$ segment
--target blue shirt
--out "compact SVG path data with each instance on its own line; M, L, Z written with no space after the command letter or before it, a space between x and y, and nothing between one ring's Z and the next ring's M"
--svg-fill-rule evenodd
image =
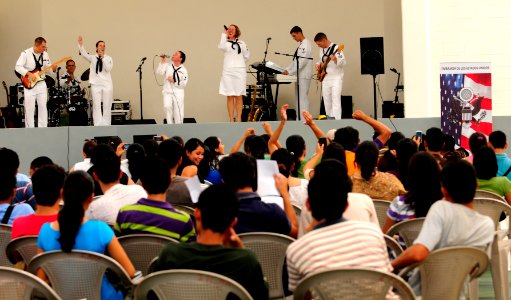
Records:
M32 214L35 212L34 211L30 205L23 203L21 204L15 205L15 206L11 214L7 224L8 224L12 225L13 221L18 217ZM9 206L9 203L3 203L5 204L0 204L0 221L4 216L6 211Z
M104 222L95 220L89 220L82 224L75 239L74 250L84 250L104 254L107 247L114 236L113 230ZM61 250L61 246L58 240L60 236L60 231L51 228L51 223L47 223L42 226L38 239L38 247L44 251ZM121 292L116 290L104 276L102 283L101 290L101 299L122 299L124 298Z
M507 155L506 153L501 153L503 154L496 154L497 161L498 167L497 175L495 176L503 176L506 171L511 167L511 160ZM507 175L507 178L511 180L511 173L510 171Z

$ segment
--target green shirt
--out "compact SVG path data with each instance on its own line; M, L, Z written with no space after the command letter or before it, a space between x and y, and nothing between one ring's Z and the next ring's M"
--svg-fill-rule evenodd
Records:
M171 269L192 269L212 272L226 276L242 285L250 294L255 299L268 299L268 288L264 279L262 269L255 255L250 249L229 248L219 245L212 246L195 243L185 244L168 243L163 249L155 265L155 271Z
M488 180L482 179L478 179L478 185L479 183L478 189L484 190L488 191L493 192L504 197L511 191L511 182L507 177L503 177L502 176L498 177L494 177Z

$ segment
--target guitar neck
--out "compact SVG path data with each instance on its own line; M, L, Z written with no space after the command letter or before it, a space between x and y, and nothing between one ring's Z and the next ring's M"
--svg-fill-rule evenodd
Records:
M72 59L72 57L66 57L64 58L63 58L53 64L53 65L57 65L67 61L68 60ZM38 72L40 75L43 74L53 68L51 67L53 66L49 66L45 68Z

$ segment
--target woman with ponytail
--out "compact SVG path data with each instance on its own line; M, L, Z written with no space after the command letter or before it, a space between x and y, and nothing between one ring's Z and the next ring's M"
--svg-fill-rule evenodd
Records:
M299 168L300 162L295 160L295 158L286 148L281 148L274 151L271 156L271 159L276 161L278 165L279 172L287 178L289 188L289 192L291 199L291 203L296 205L301 208L304 204L308 196L307 189L308 184L308 180L298 178L292 174Z
M115 236L113 231L106 223L95 220L89 220L85 218L85 212L89 206L93 199L93 195L94 186L92 178L86 173L82 171L77 171L69 174L64 183L63 192L64 206L59 213L57 221L44 224L41 229L38 239L38 253L42 253L46 251L61 250L64 252L70 252L73 250L85 250L104 254L107 250L111 257L120 263L130 277L134 277L135 270L131 262ZM114 288L108 280L104 277L102 282L101 291L101 299L123 299L122 293ZM38 276L46 280L46 276L42 270L38 270Z
M371 141L365 141L358 146L355 152L355 165L357 166L357 170L352 177L353 184L353 188L352 192L366 194L373 199L379 199L391 201L397 196L405 194L405 190L402 184L397 177L389 173L382 172L378 172L376 168L379 154L379 151L375 143Z

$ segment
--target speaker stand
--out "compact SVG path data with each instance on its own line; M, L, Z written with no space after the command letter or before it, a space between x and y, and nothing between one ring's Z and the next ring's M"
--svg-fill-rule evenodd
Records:
M373 118L376 120L378 119L377 114L377 105L376 88L376 78L377 74L372 74L373 78L373 94L374 114Z

